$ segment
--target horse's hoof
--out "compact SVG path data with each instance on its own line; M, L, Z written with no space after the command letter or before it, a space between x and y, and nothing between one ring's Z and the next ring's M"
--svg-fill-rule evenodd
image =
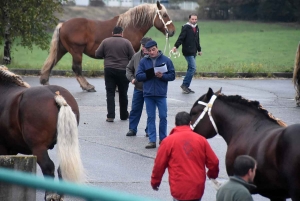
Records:
M87 89L87 92L95 92L97 91L93 88L89 89Z

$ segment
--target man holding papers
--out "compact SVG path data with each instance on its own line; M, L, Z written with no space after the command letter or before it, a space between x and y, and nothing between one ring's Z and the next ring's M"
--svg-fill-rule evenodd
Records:
M153 40L146 43L145 47L148 51L148 55L146 56L140 61L136 76L137 81L143 82L143 93L146 106L147 116L147 125L148 129L149 141L145 148L147 149L156 148L156 127L155 123L156 113L156 107L158 108L160 121L159 124L159 143L167 136L167 99L168 82L175 80L175 70L172 61L167 57L162 54L158 49L156 41Z

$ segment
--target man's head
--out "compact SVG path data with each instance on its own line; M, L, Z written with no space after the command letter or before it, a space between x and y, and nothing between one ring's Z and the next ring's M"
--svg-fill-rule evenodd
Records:
M119 26L115 26L117 27L114 27L113 31L113 35L115 35L120 34L120 36L123 32L123 28Z
M153 40L149 37L143 37L140 42L141 44L143 54L148 54L148 52L146 48L145 49L145 44L150 41Z
M176 126L189 125L191 120L190 115L189 113L182 111L184 112L180 112L176 114L175 119L175 124Z
M257 164L256 160L250 156L246 155L241 155L237 157L234 162L234 175L241 177L246 181L249 182L253 182L255 176Z
M150 41L148 41L145 45L146 50L147 48L148 54L151 58L152 57L157 57L158 55L158 50L156 41L152 40Z
M197 15L196 14L193 14L189 15L189 23L190 23L194 25L197 23Z

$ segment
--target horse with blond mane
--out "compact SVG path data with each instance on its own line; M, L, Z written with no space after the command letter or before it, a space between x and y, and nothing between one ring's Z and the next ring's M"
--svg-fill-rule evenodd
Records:
M72 68L82 89L91 92L95 92L95 87L87 82L87 81L82 74L82 55L83 53L92 58L95 58L95 51L104 39L112 36L112 31L115 26L120 26L124 29L123 36L131 42L134 49L137 53L140 47L140 41L145 34L149 31L152 26L154 26L161 32L169 37L173 36L175 31L175 27L169 17L166 8L158 2L155 4L143 4L130 9L126 12L107 21L92 20L84 18L74 18L62 23L58 24L54 32L51 43L49 56L47 58L41 71L40 83L44 85L49 85L49 76L53 68L68 51L72 55L73 61Z
M293 80L294 86L296 90L296 94L295 98L297 106L300 106L300 44L299 42L298 47L296 51L295 62L293 76Z
M30 87L28 83L24 82L20 76L11 72L4 66L0 66L0 151L0 155L15 155L19 153L31 155L35 155L44 176L49 176L54 178L55 166L48 154L48 149L53 149L57 142L57 152L59 160L59 166L57 170L59 178L74 182L85 182L85 177L79 150L78 133L77 127L79 120L79 109L76 101L69 91L62 87L53 85L49 86ZM58 201L63 200L63 196L54 192L45 191L45 201Z

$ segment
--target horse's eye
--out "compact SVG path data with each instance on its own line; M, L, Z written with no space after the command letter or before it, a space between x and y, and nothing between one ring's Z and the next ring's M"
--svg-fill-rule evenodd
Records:
M163 14L163 17L167 17L167 14Z

